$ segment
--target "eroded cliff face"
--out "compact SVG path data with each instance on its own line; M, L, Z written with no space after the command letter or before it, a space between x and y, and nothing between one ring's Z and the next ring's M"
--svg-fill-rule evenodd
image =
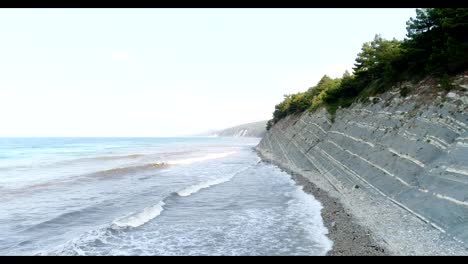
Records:
M445 233L468 246L468 76L462 75L457 77L455 84L458 89L449 93L441 92L433 81L427 80L415 85L407 84L397 87L366 104L357 103L346 109L339 109L332 124L330 115L323 108L314 113L306 112L300 115L289 116L275 124L266 134L257 147L260 152L294 170L316 171L338 190L347 190L359 187L370 189ZM405 98L399 92L403 86L411 86L413 93Z

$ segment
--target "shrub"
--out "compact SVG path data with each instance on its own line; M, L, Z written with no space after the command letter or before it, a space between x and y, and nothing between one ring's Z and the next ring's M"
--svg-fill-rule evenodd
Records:
M449 91L453 89L454 88L452 84L451 83L450 79L447 74L445 74L440 78L439 82L440 88L441 89L445 91Z

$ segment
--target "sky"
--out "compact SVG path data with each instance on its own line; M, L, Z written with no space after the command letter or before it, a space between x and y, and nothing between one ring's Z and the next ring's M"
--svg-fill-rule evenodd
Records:
M315 85L324 74L339 78L346 69L352 72L353 63L364 42L371 41L376 33L387 39L404 39L406 32L406 21L415 16L415 9L366 9L0 9L0 137L78 136L83 137L162 137L190 135L208 130L225 128L245 123L270 119L275 105L282 101L283 95L304 91Z

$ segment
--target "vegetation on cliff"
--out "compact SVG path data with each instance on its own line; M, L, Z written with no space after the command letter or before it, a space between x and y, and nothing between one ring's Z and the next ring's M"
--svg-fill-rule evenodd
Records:
M275 106L272 119L267 122L267 129L284 117L291 114L303 112L307 110L314 111L320 107L324 107L333 115L339 107L348 107L357 99L366 99L374 95L384 92L399 82L406 81L416 81L429 75L439 79L441 84L449 83L448 78L468 68L468 8L425 8L416 10L416 18L411 18L407 23L407 39L400 41L395 39L389 40L383 39L380 35L376 35L372 41L364 43L361 50L358 54L353 69L353 74L345 72L341 78L332 79L326 75L313 87L304 92L295 94L285 95L284 100ZM445 84L441 87L450 87Z

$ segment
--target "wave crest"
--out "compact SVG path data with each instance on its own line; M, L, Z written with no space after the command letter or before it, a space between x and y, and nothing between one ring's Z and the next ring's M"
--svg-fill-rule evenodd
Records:
M214 159L222 158L233 154L237 152L234 151L229 152L219 153L210 154L200 157L190 158L178 160L169 161L168 164L173 165L182 165L191 164L197 162L209 160Z
M214 179L203 182L193 185L190 186L177 192L178 195L183 197L188 196L197 192L203 189L208 188L214 185L215 185L229 181L232 177L224 177L222 178Z
M89 174L88 175L88 176L93 177L101 177L116 176L143 171L153 169L167 168L170 164L162 162L160 163L152 163L141 165L125 167L115 168L96 172Z
M162 201L161 200L158 204L148 207L147 207L142 211L138 213L136 213L114 220L113 225L112 223L112 228L122 228L133 227L133 228L141 226L160 215L164 208L162 207L166 204Z

